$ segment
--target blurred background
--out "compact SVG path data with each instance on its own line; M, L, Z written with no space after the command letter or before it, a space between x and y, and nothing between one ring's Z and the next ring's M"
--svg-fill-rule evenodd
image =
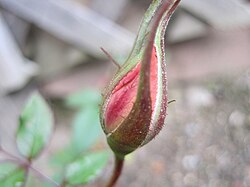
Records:
M168 97L177 101L169 105L166 125L158 137L150 143L129 156L125 165L124 172L117 186L122 187L225 187L250 187L250 0L183 0L171 20L166 35L166 45L168 76ZM132 47L139 25L144 13L151 1L147 0L31 0L0 0L0 135L1 145L16 153L15 140L15 133L18 122L18 116L25 102L31 93L37 90L46 98L55 114L56 126L50 145L40 159L36 161L36 167L48 174L52 171L45 166L48 156L58 151L70 141L71 125L76 111L66 106L64 101L72 95L87 89L96 90L103 88L116 70L115 66L109 61L101 51L100 47L105 48L118 62L123 63ZM106 180L113 166L111 158L104 174L89 186L99 186ZM104 136L101 132L99 140L95 145L96 149L108 147Z

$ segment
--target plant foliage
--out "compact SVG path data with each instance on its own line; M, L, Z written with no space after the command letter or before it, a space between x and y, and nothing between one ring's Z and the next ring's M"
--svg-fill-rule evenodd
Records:
M66 99L65 103L69 108L73 108L77 110L71 126L72 126L71 141L69 145L67 145L61 150L55 153L50 159L52 165L61 166L54 170L54 179L53 179L42 173L31 164L37 159L49 142L53 133L54 125L53 115L48 105L41 95L35 92L30 98L24 107L19 117L19 122L16 134L16 142L18 150L22 157L17 156L10 153L8 151L1 147L0 152L4 153L8 159L0 161L0 187L28 187L39 186L44 187L63 186L72 187L86 184L93 180L101 171L108 159L109 155L106 151L100 151L90 152L90 148L97 142L101 131L98 114L98 105L100 102L100 95L97 91L88 90L74 94ZM40 179L39 185L33 176L35 175Z

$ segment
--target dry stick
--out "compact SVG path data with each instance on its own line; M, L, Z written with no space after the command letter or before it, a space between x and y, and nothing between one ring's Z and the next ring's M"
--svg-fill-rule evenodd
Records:
M57 187L60 187L60 185L56 182L46 175L42 173L38 170L32 166L30 162L24 159L22 159L14 155L7 151L2 147L0 145L0 153L2 150L2 154L3 153L7 156L11 157L14 160L12 161L16 161L21 164L25 164L23 165L26 166L30 169L34 171L37 175L46 180L52 184Z
M114 187L114 186L116 183L118 179L121 174L124 162L124 157L118 157L116 154L115 156L115 165L112 176L111 177L107 185L105 186L108 187Z
M104 48L100 47L100 48L104 54L108 57L109 61L110 59L112 63L113 62L118 68L119 70L121 67L118 62L116 62L113 58Z

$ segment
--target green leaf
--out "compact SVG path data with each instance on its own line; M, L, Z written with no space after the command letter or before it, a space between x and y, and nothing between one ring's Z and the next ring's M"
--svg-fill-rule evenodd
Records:
M81 152L86 150L92 146L97 140L101 132L101 127L99 119L99 114L97 106L96 108L90 108L82 110L76 114L76 115L73 122L73 132L72 145L76 150L77 152Z
M26 176L25 175L25 170L19 166L14 164L14 163L7 162L5 163L1 163L0 166L0 186L3 187L18 187L22 185L24 181Z
M109 154L106 152L99 152L97 153L93 153L86 155L72 163L68 165L67 169L66 167L65 180L66 180L68 184L75 185L85 184L89 182L93 179L100 173L102 169L105 165L107 163L108 157Z
M54 154L53 155L50 160L50 162L52 165L62 167L66 165L66 164L71 162L77 157L78 153L76 153L76 150L70 145L68 145L68 146L61 150L60 150Z
M52 177L50 176L47 177L51 179L50 180L46 180L46 179L42 177L37 175L37 173L33 171L29 172L28 179L27 179L25 187L54 187L59 186L52 182L52 180L56 182L57 184L61 184L63 175L61 171L57 171L53 170L54 173Z
M19 125L16 138L18 148L21 154L30 159L31 159L37 156L42 150L48 142L50 137L52 133L53 125L53 120L52 113L43 98L38 94L34 94L29 100L20 116Z
M96 107L94 108L89 108L83 109L77 113L73 121L73 127L72 140L70 144L66 147L55 154L53 156L51 160L52 164L59 165L64 165L74 160L78 155L87 150L95 143L96 143L99 137L102 130L100 124L99 119L98 108Z
M73 94L67 98L66 99L66 105L70 107L77 108L79 108L91 106L97 106L101 101L101 93L96 90L92 90L88 89L90 90L85 90L78 93Z

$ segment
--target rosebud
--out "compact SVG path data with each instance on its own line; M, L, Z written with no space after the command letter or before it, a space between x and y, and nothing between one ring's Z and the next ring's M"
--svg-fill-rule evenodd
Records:
M123 156L133 151L139 147L146 144L156 136L160 131L162 129L167 112L167 83L164 44L164 37L167 24L170 17L176 8L180 0L170 0L163 3L162 0L154 0L148 9L141 24L137 38L132 51L127 61L121 66L109 85L106 89L101 107L101 112L100 116L103 130L107 136L108 143L113 151L118 155Z

